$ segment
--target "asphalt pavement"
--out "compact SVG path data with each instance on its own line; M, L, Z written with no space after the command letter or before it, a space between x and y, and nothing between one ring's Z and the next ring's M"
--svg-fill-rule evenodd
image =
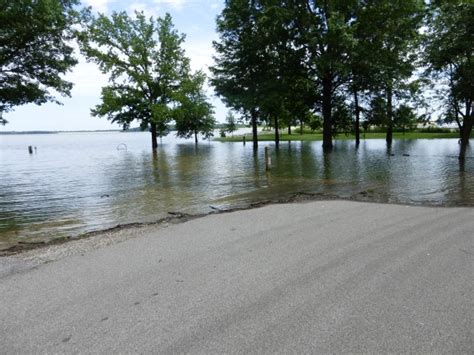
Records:
M435 208L338 201L315 202L274 205L256 209L213 215L164 228L147 227L127 230L131 238L120 242L31 267L16 267L0 278L0 353L110 353L114 352L171 353L445 353L474 354L474 291L474 208ZM20 256L6 258L3 262L22 263Z

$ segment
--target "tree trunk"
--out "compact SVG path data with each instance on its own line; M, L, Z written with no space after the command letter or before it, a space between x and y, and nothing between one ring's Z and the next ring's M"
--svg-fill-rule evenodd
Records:
M303 135L304 124L302 119L300 122L300 134Z
M288 135L291 135L292 133L291 129L291 125L289 125L288 128Z
M386 140L387 145L391 145L393 141L393 128L391 124L388 127L387 125Z
M198 144L198 140L197 131L194 131L195 144Z
M391 145L393 140L393 115L392 90L391 88L387 88L386 92L387 100L387 120L388 118L387 126L386 139L387 145Z
M355 128L354 126L355 136L356 146L359 146L360 142L360 111L358 98L358 94L357 89L354 89L354 94L355 114Z
M156 123L152 122L150 125L150 130L152 138L152 150L156 150L158 146L157 139L157 130Z
M469 139L472 131L473 125L473 118L471 117L465 117L464 120L463 128L461 132L461 144L459 158L459 159L464 161L467 148L469 145Z
M323 126L323 150L330 150L333 148L332 135L332 80L330 75L326 75L326 76L323 80L323 96L322 100Z
M254 110L252 110L251 113L251 123L252 127L253 143L253 148L256 149L258 148L258 144L257 125L257 112Z
M279 144L280 139L279 134L278 118L276 115L274 119L275 137L275 143L277 147Z

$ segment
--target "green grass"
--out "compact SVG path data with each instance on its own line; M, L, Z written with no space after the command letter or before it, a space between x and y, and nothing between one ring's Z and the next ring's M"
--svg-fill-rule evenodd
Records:
M442 133L434 132L413 131L404 133L400 132L393 132L393 139L429 139L452 138L459 138L459 133L457 132ZM280 141L317 141L322 140L322 133L320 132L299 134L299 132L295 132L291 135L285 134L280 134ZM384 139L387 135L382 132L370 132L365 134L361 133L360 140L369 139ZM220 138L222 137L217 137L213 140L224 142L242 142L243 136L239 135L239 136ZM258 141L274 141L275 138L273 133L263 133L258 135ZM354 140L355 136L352 134L347 135L343 134L339 134L333 139L338 140ZM246 141L252 141L252 134L246 134Z

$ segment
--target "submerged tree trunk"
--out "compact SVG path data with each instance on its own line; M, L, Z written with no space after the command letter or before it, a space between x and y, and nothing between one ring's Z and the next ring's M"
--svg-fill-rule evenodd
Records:
M472 127L472 121L470 124L470 127L464 127L463 132L461 138L461 149L459 152L459 159L464 160L466 157L466 152L467 148L469 145L469 136L471 135Z
M152 150L156 150L158 146L157 139L157 128L156 123L152 122L150 125L150 130L152 138Z
M393 128L391 124L389 122L389 125L387 127L386 137L386 141L387 145L391 145L393 141Z
M392 100L393 96L391 88L387 88L386 92L387 100L387 121L388 119L387 126L386 139L387 145L391 145L393 140L393 105Z
M333 148L332 135L332 80L330 75L326 75L326 76L323 80L322 115L323 113L323 150L330 150Z
M275 116L274 121L275 125L274 123L275 129L275 143L277 147L279 144L280 139L279 134L278 118L279 117Z
M356 145L357 147L360 143L360 111L358 98L358 94L357 89L354 89L354 95L355 115L355 126L354 128Z
M197 131L194 131L195 144L198 144L198 140Z
M467 148L469 145L469 140L472 130L474 123L474 118L470 113L470 108L469 110L465 110L467 111L467 115L464 119L463 127L462 127L460 140L461 144L460 149L459 159L464 161L466 153Z
M256 149L258 148L258 144L257 125L257 112L254 110L252 110L251 113L251 123L252 127L253 143L253 148Z

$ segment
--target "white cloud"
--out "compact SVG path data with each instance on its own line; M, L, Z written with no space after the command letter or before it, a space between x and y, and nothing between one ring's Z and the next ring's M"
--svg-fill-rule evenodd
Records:
M145 3L141 2L134 2L130 4L129 7L130 12L138 11L138 12L142 11L146 12L148 11L148 7Z
M180 10L184 7L185 3L190 1L182 0L155 0L155 3L159 5L166 5L172 7L173 9Z
M200 40L186 41L183 46L186 52L186 55L190 58L191 64L192 71L203 70L209 78L210 74L209 67L214 64L213 58L212 58L215 52L212 43L212 37ZM224 122L226 114L228 110L220 99L215 96L215 93L212 87L211 88L208 81L205 86L205 90L209 100L214 107L214 117L220 122Z
M65 79L73 83L72 96L87 97L100 97L101 88L108 84L108 76L102 73L96 63L91 62L87 62L86 58L80 53L77 43L73 43L75 54L78 60L78 64L72 68L72 71L66 74Z
M115 0L85 0L85 4L88 6L91 6L95 11L103 13L106 13L108 8L108 4L114 1Z
M218 2L213 2L210 6L212 10L216 10L220 8L222 5L222 3Z
M99 97L102 87L107 85L108 81L108 77L100 72L97 65L94 63L86 62L84 58L81 56L78 64L74 67L73 71L66 76L65 79L74 83L74 86L72 90L72 95L82 97Z
M131 4L130 3L128 10L128 11L130 15L134 13L135 11L144 13L146 17L151 17L152 15L155 19L159 16L158 11L157 12L158 8L157 6L150 5L146 3L140 2L135 2Z
M186 55L190 58L191 62L191 66L192 70L197 70L201 69L207 73L209 72L208 67L214 63L212 57L214 53L214 50L212 46L212 40L202 40L200 41L186 41L183 46L186 52Z

